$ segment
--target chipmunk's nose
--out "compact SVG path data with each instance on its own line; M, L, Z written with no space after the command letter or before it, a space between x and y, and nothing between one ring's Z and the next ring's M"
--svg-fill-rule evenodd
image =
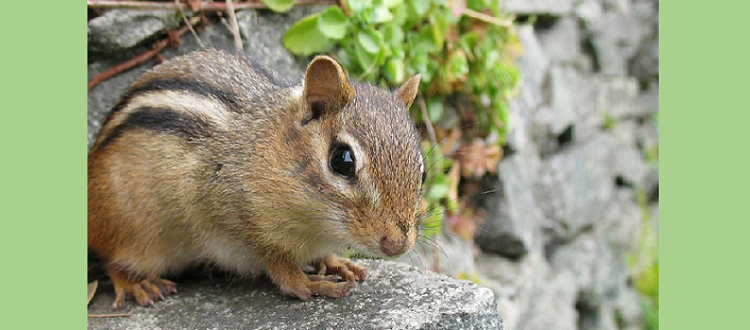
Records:
M391 257L396 256L403 254L406 250L407 246L405 237L395 237L397 238L391 237L383 236L380 241L380 248L382 252Z

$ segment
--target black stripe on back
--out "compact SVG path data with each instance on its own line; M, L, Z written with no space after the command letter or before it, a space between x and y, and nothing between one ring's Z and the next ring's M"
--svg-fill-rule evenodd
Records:
M112 143L126 132L136 129L142 129L151 130L174 135L190 140L208 136L208 123L198 118L180 113L167 108L141 107L130 114L126 120L115 128L98 147L97 149L101 149Z
M220 89L216 87L194 80L171 78L167 80L156 79L151 80L138 87L128 90L111 110L111 114L119 111L125 107L135 96L152 91L186 91L205 96L213 96L223 103L228 105L231 110L239 109L238 100L237 96L230 91Z

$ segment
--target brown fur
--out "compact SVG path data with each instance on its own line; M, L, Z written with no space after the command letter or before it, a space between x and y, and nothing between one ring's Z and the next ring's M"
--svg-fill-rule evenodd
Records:
M179 272L192 264L208 262L243 275L264 268L283 292L307 300L314 294L339 297L347 294L354 278L363 279L365 269L331 254L347 246L375 256L396 255L409 251L416 239L416 209L419 199L422 159L418 135L406 112L417 92L420 76L414 77L393 93L348 80L342 68L329 57L316 57L309 66L302 85L294 85L254 61L212 50L193 53L164 63L142 77L124 95L105 122L89 155L88 182L88 246L105 260L117 292L116 307L122 307L125 294L133 295L140 304L149 304L174 290L173 284L158 277ZM358 164L355 179L349 180L334 173L328 163L333 141L351 144ZM321 273L339 275L348 281L337 283L304 274L300 265L316 263Z

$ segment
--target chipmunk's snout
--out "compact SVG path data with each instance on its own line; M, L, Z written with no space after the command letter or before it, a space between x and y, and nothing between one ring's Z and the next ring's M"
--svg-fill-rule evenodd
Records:
M407 237L405 236L390 237L386 236L382 236L379 243L381 251L387 255L391 257L400 255L408 251Z

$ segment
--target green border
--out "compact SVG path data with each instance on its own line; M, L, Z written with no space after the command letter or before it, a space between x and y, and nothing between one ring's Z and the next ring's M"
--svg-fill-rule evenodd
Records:
M86 91L83 86L86 82L86 6L84 1L56 1L42 2L12 1L3 4L3 17L0 21L2 52L0 67L2 87L0 94L0 141L2 147L0 187L0 253L2 260L0 280L2 284L0 329L81 329L86 327L85 293L86 249L85 245L86 191Z
M660 107L662 114L660 121L660 162L662 189L660 222L665 224L661 230L660 251L663 256L660 260L660 317L665 329L738 329L747 327L749 283L748 260L749 243L748 174L750 164L747 160L749 138L750 114L747 97L750 84L747 17L750 12L750 4L741 1L697 1L662 1L660 8L660 78Z

